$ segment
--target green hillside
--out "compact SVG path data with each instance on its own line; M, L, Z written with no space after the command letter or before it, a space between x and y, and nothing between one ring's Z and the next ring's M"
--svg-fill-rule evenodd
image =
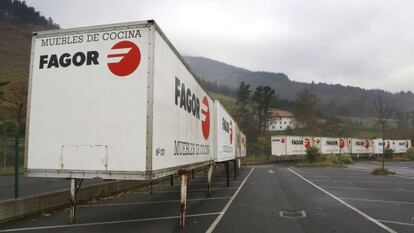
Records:
M16 79L28 79L30 55L31 31L30 28L10 23L0 22L0 82L10 81Z

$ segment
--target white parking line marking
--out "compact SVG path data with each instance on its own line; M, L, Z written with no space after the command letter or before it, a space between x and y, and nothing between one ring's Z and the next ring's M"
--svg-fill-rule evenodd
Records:
M414 177L408 176L404 176L395 174L391 175L394 176L402 178L410 179L414 179Z
M330 179L322 180L323 179L313 180L313 179L310 181L315 182L324 182L341 183L361 183L378 184L414 184L414 182L394 182L388 181L390 182L384 181L386 182L378 181L371 182L369 181L352 181L340 180L342 181L334 180L328 180Z
M149 221L166 220L174 219L178 219L181 217L179 216L166 216L168 217L148 218L139 219L123 220L116 221L98 222L87 223L77 224L58 225L48 226L37 227L17 228L1 230L0 229L0 233L7 232L25 231L42 230L50 229L69 228L92 226L107 225L112 224L133 223ZM221 213L219 212L213 212L211 213L204 213L198 214L186 215L187 218L196 217L210 216L214 215L218 215Z
M394 201L381 200L371 199L354 198L339 197L340 199L351 200L357 201L374 202L382 203L399 204L410 205L414 205L414 202L410 202Z
M366 190L377 191L381 191L398 192L414 192L414 191L410 190L396 189L386 189L368 188L353 188L341 187L325 186L321 186L326 189L343 190L358 190L362 191Z
M206 233L212 233L215 228L221 220L224 215L234 200L243 186L244 184L247 180L251 173L253 172L254 168L251 169L251 170L237 190L220 213L215 220L210 226L207 230Z
M155 201L151 201L131 202L117 203L97 204L91 204L79 205L80 208L99 207L114 206L119 206L138 205L150 204L169 203L180 202L179 198L175 200ZM216 197L214 198L201 198L187 199L188 202L195 201L215 200L220 200L229 199L232 197Z
M162 190L156 191L158 190L153 190L153 193L179 193L182 191L178 190ZM211 191L228 190L234 190L238 188L236 187L231 187L229 188L212 188ZM197 192L208 191L208 189L188 189L188 192ZM132 194L137 193L151 193L148 191L144 191L140 192L132 192Z
M414 227L414 224L412 223L401 222L395 221L384 220L376 219L381 222L395 224L399 225L412 226Z
M388 232L393 233L397 233L397 232L385 225L378 221L379 220L374 219L368 215L351 205L344 201L327 191L315 184L296 172L290 168L287 169L294 174L310 184L321 191L328 195L342 204L346 206L357 213L364 217L368 220L374 223L380 227Z

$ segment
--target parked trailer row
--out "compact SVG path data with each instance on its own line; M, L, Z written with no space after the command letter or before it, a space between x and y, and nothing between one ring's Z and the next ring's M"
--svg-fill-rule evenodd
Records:
M342 138L317 137L303 136L271 136L271 153L275 156L298 155L305 155L307 148L314 146L318 148L321 154L337 154L341 153L358 154L383 154L383 139L372 139ZM405 153L408 149L412 147L411 140L385 140L385 148L391 149L396 153Z
M240 157L245 156L245 139L234 121L217 100L216 103L199 84L194 74L184 60L154 21L139 22L38 32L33 34L31 54L27 123L25 171L28 176L43 177L72 178L71 193L72 203L76 203L76 192L79 188L78 179L91 178L134 180L151 180L180 173L182 190L181 226L184 226L188 173L193 169L209 166L208 193L210 193L211 175L214 162L222 162L236 159L236 145L239 140L244 143L239 143ZM76 205L72 206L71 221L75 222L74 215Z

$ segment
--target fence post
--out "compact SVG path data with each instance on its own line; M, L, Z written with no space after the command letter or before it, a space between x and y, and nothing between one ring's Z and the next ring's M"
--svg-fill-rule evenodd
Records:
M19 194L19 138L18 134L16 134L15 139L15 152L14 169L14 198L18 198Z

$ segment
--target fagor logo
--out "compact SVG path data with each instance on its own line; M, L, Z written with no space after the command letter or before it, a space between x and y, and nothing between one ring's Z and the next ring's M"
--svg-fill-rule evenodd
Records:
M202 129L203 137L207 140L209 136L210 128L210 111L208 98L205 96L203 99L202 104L202 108L201 112L204 119L202 121Z
M369 140L365 140L365 141L364 145L366 149L368 149L370 145L370 144Z
M343 149L345 146L345 140L342 138L340 138L339 145L340 149Z
M115 44L111 49L111 53L107 55L109 61L107 65L110 71L115 75L119 77L124 77L129 75L135 71L138 67L140 63L141 59L141 54L140 50L136 44L130 41L122 41ZM44 55L40 55L39 60L39 69L64 68L72 67L93 66L100 65L100 55L98 51L78 51L71 53L54 54Z
M222 127L223 131L229 134L230 140L230 144L232 144L233 140L233 130L232 123L231 119L230 122L228 121L223 117L222 120Z
M280 140L282 144L283 143L285 142L285 138L282 137Z
M311 142L309 138L305 138L304 143L304 145L306 149L310 147L311 147Z
M200 105L200 100L190 88L186 88L185 84L177 77L175 77L175 105L181 109L185 111L197 119L202 120L201 121L202 131L203 136L206 140L209 138L210 128L210 109L208 97L204 96L202 101ZM200 119L200 110L201 112L202 118Z
M113 53L108 55L107 58L112 61L108 63L108 67L111 72L115 75L122 77L127 76L134 72L138 67L140 63L141 59L141 53L137 45L130 41L122 41L115 44L111 49Z

